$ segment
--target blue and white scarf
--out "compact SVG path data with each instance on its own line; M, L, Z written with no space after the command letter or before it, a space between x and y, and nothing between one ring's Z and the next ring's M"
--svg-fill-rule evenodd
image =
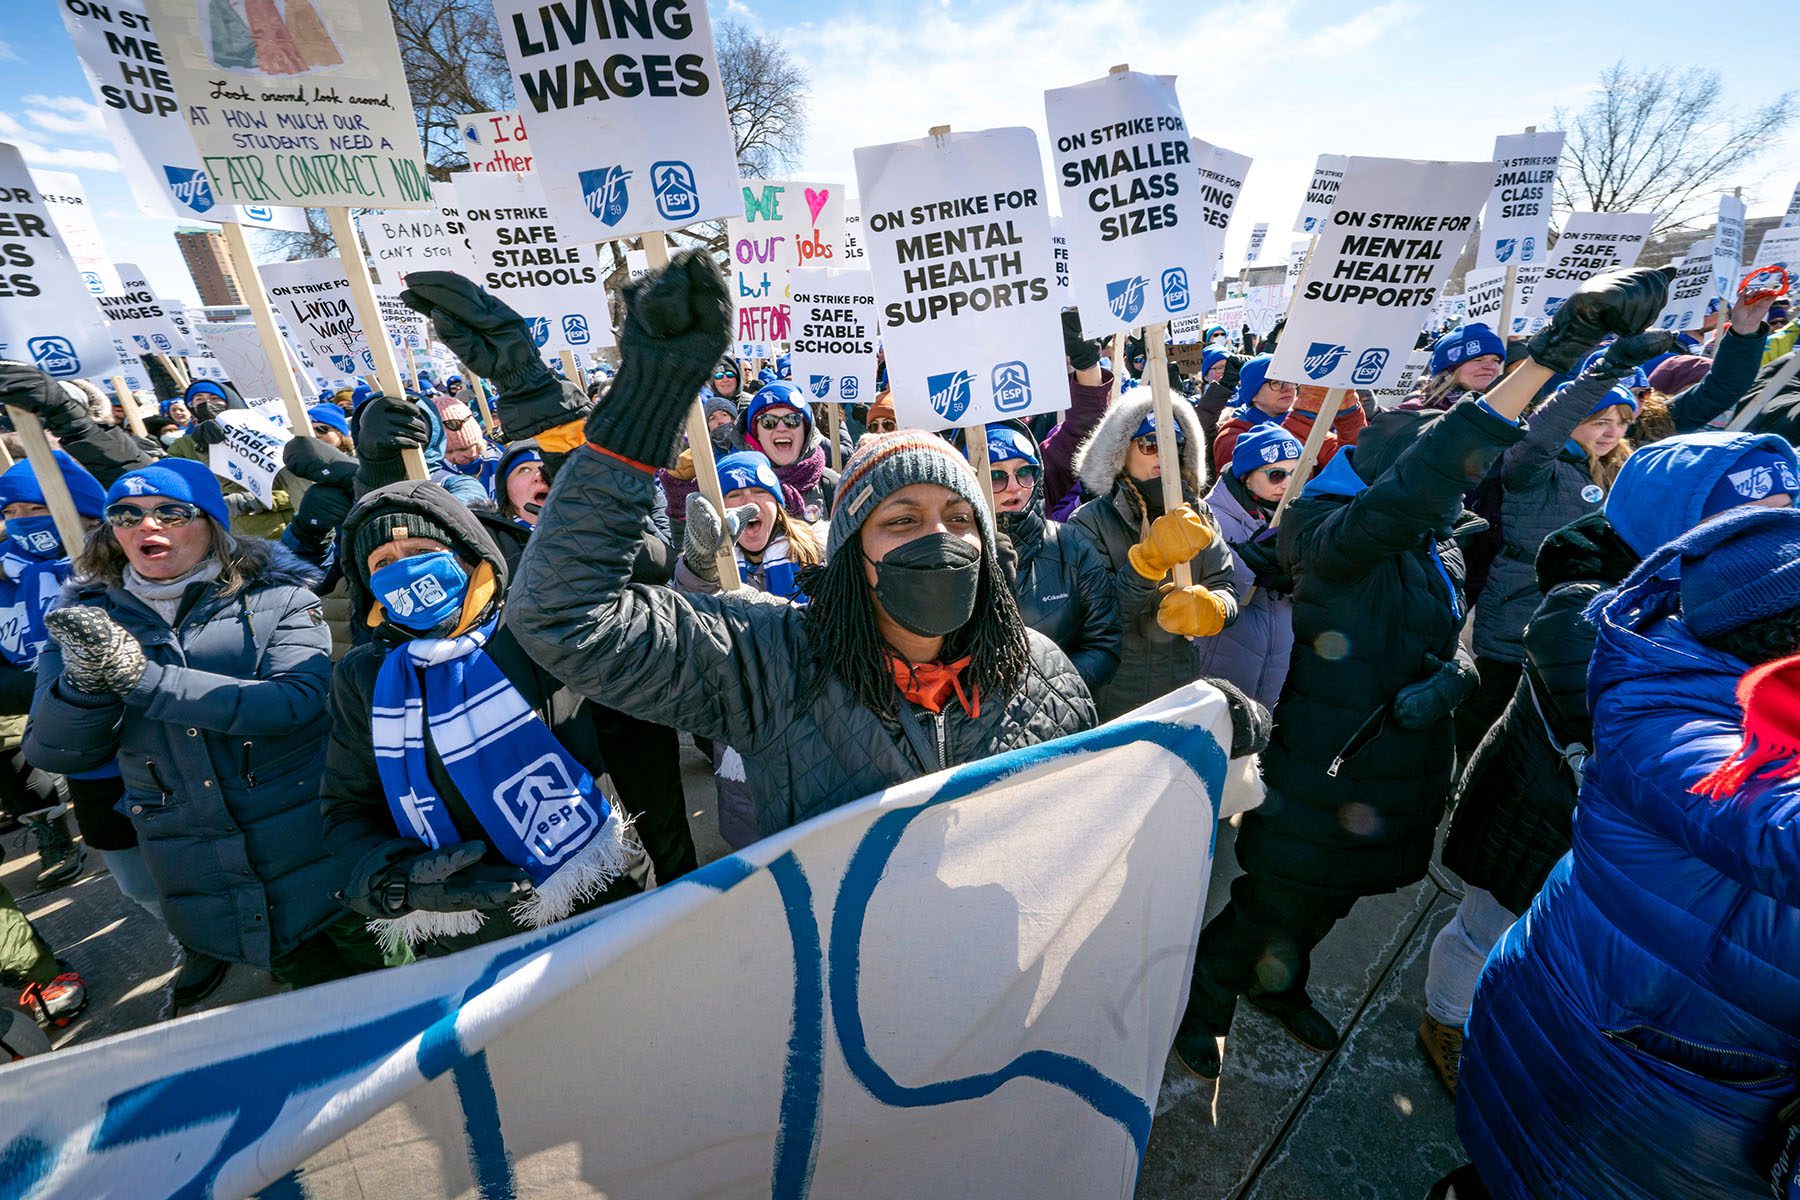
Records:
M529 873L534 890L511 911L520 924L536 928L560 920L611 884L625 869L635 848L626 841L627 822L586 768L569 754L484 650L499 618L459 637L413 640L389 652L376 677L371 734L377 767L398 831L436 849L463 840L429 776L425 731L456 788L480 824L487 842L507 860ZM445 913L415 911L399 918L370 922L386 946L477 932L485 919L480 911Z
M8 551L0 555L0 658L17 667L32 668L48 639L42 615L56 602L71 571L71 562L67 557L49 560L34 559Z

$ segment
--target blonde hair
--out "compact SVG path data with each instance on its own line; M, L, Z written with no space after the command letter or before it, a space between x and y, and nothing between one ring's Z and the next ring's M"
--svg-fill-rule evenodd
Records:
M824 545L816 528L809 522L792 517L784 507L777 507L776 529L788 538L788 560L798 566L819 566L824 558Z
M1634 448L1628 437L1621 437L1620 441L1603 456L1597 456L1588 451L1588 466L1590 477L1594 483L1609 491ZM1586 424L1597 419L1618 412L1629 430L1636 411L1628 404L1615 404L1589 415L1579 424Z

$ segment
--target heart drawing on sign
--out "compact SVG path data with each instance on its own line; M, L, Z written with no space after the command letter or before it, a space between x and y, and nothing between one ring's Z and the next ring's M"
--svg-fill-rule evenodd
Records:
M817 225L821 211L830 198L830 189L821 189L805 188L805 195L806 202L814 225Z

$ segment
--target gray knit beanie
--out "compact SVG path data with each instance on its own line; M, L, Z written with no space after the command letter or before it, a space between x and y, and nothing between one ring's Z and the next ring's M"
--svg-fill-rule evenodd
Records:
M835 491L826 552L827 562L854 536L872 511L889 495L912 484L931 483L945 487L972 504L985 551L992 554L996 544L992 517L973 469L957 450L938 436L916 430L903 430L866 439L845 465Z

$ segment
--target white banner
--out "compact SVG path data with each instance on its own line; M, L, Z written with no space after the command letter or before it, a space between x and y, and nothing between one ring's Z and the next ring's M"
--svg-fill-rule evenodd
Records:
M111 325L114 334L137 354L159 353L165 355L186 353L190 347L170 314L168 306L158 298L142 272L134 263L119 263L114 270L121 281L120 293L98 297L97 301Z
M865 219L865 243L874 276L891 389L902 426L929 430L1059 410L1068 406L1067 378L1045 188L1036 137L1029 128L1001 128L856 149L855 160Z
M930 776L848 804L635 899L483 947L80 1044L4 1068L16 1095L54 1098L0 1107L0 1148L34 1181L33 1200L86 1200L128 1189L132 1197L365 1194L390 1200L531 1194L665 1200L789 1197L1131 1197L1137 1179L1201 924L1217 821L1255 802L1227 773L1231 722L1219 693L1196 683L1101 729Z
M1497 136L1493 152L1499 172L1482 214L1476 264L1481 267L1528 264L1541 261L1547 252L1550 216L1555 197L1555 179L1566 134L1561 131L1544 131Z
M514 73L514 95L529 128L552 219L571 242L585 243L658 231L740 214L738 166L706 4L685 0L615 6L547 4L542 0L496 0L494 7L507 58Z
M801 267L826 268L840 264L843 238L843 184L784 180L745 180L740 184L741 210L726 223L733 272L734 338L742 355L750 353L744 346L790 340L789 272Z
M1713 296L1712 239L1704 239L1690 247L1669 288L1667 303L1655 322L1655 328L1679 332L1699 329L1705 317L1708 303Z
M790 274L792 379L817 402L871 403L876 391L878 332L872 273L868 270L800 268Z
M30 173L37 186L39 197L49 211L88 291L97 296L120 293L125 290L103 241L93 211L79 177L71 173L31 168Z
M0 356L29 364L57 378L77 378L107 373L119 365L113 335L57 229L16 146L0 142L0 252Z
M1795 285L1800 285L1800 227L1781 227L1765 231L1748 269L1779 265L1784 267L1794 279ZM1741 281L1741 277L1732 281L1732 288L1728 295L1735 302L1737 284Z
M1269 230L1269 222L1260 222L1253 225L1252 232L1247 246L1245 260L1246 264L1254 263L1258 260Z
M271 506L275 478L282 468L282 450L291 437L286 429L275 425L255 411L231 409L217 417L226 435L226 441L209 447L209 466L215 475L239 484L266 507Z
M1330 387L1376 388L1390 385L1399 375L1451 269L1469 239L1477 212L1494 183L1492 163L1441 162L1351 157L1343 183L1309 263L1270 369L1269 377Z
M1504 305L1506 272L1504 267L1473 268L1465 274L1463 299L1466 305L1462 320L1467 323L1482 323L1498 331Z
M1292 232L1320 235L1323 231L1326 216L1335 204L1349 160L1348 156L1335 154L1320 154L1316 164Z
M1529 279L1523 269L1519 276L1521 296L1512 313L1513 335L1531 333L1553 316L1558 306L1586 279L1603 272L1634 265L1657 218L1654 213L1601 213L1577 212L1570 215L1548 259Z
M388 6L383 0L293 0L279 13L273 3L251 2L243 14L231 3L198 4L195 0L148 0L166 71L201 156L201 166L218 200L244 205L418 208L431 206L430 189Z
M1746 207L1741 199L1728 195L1720 197L1713 255L1713 296L1734 298L1744 273L1746 247L1745 242Z
M517 111L469 113L460 119L461 146L469 161L469 170L481 172L505 172L528 173L534 170L532 154L523 119Z
M248 321L235 322L200 322L194 332L222 374L205 376L231 382L245 398L268 398L280 395L274 373L263 350L255 325Z
M859 268L866 266L865 253L861 238L861 216L860 199L847 196L844 200L844 226L842 260L844 267Z
M286 261L262 266L259 271L274 307L287 318L287 330L318 366L327 363L342 375L372 375L376 369L370 343L353 304L350 285L340 258Z
M1176 92L1175 77L1126 71L1070 87L1047 90L1044 96L1053 168L1070 251L1071 279L1086 333L1098 335L1161 323L1203 305L1213 263L1209 252L1187 127Z
M355 218L368 245L368 261L375 270L377 291L395 296L405 287L405 276L413 271L446 270L470 275L475 266L462 248L461 238L451 239L442 211L363 212ZM434 199L452 198L448 184L434 185Z
M571 241L565 234L567 226L553 221L545 200L542 176L534 174L466 173L458 176L455 193L478 270L473 280L518 311L531 326L534 342L542 351L556 355L566 349L581 352L614 344L610 316L593 245Z

